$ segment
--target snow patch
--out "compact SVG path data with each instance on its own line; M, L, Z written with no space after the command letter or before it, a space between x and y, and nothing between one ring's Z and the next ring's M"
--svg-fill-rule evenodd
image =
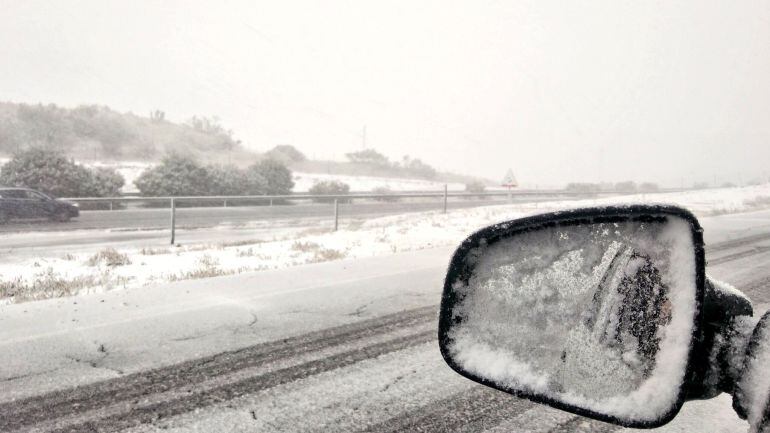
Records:
M377 188L387 188L394 192L401 191L443 191L445 183L421 179L395 178L376 177L313 173L293 172L293 178L295 185L292 191L297 192L307 192L316 183L328 181L338 181L349 185L352 192L367 192L372 191ZM447 183L447 188L451 191L465 191L465 185L461 183Z

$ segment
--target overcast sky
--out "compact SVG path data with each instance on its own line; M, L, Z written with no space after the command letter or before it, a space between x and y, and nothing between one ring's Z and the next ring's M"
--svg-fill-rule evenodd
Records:
M194 115L218 116L246 146L263 151L277 144L293 144L308 155L324 159L342 159L345 152L362 148L361 129L367 125L367 145L397 160L407 153L441 168L500 180L511 167L522 183L543 185L572 181L650 180L673 185L698 181L745 181L770 176L770 1L760 1L475 1L254 1L68 1L0 0L0 100L73 106L93 103L145 115L156 108L165 111L170 120L183 121Z

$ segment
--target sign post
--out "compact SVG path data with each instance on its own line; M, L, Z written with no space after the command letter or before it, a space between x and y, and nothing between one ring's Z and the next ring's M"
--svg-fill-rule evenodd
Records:
M501 186L508 188L508 195L509 201L512 201L511 189L517 187L518 183L514 174L510 168L505 175L502 181Z

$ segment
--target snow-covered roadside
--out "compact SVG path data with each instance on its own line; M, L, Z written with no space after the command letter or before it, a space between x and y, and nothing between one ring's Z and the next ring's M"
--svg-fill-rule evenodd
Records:
M394 178L363 176L315 173L293 172L293 179L295 183L293 190L295 192L307 192L314 184L324 181L337 181L345 183L350 186L350 190L355 192L372 191L377 188L387 188L393 191L438 191L443 190L445 183L422 179ZM448 183L447 188L451 191L464 191L465 185L461 183Z
M770 184L750 187L706 190L666 194L645 194L589 200L545 202L492 206L450 211L447 215L437 212L416 213L378 218L367 221L351 221L337 232L320 229L307 230L279 240L262 242L256 241L192 244L178 247L105 249L97 253L77 253L54 257L40 257L0 266L0 302L17 302L26 300L144 286L172 281L281 268L323 261L374 256L457 244L471 232L492 223L535 213L578 207L634 202L655 203L673 203L685 207L702 216L770 208Z

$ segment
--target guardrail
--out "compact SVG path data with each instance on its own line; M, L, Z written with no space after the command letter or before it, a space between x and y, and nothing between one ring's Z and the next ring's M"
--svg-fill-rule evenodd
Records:
M603 195L615 195L624 193L612 191L588 192L579 192L559 190L523 190L509 191L505 190L478 192L449 191L446 186L440 191L407 191L387 193L356 192L344 194L317 195L311 194L265 195L209 196L169 196L155 197L133 196L107 197L71 197L62 199L78 203L109 203L109 210L113 210L116 203L138 202L153 203L167 203L170 210L170 236L171 244L175 244L176 220L176 208L179 203L188 202L206 202L222 201L222 206L227 207L229 202L247 201L264 203L270 206L295 201L321 201L333 204L334 230L339 228L339 202L351 202L355 200L371 199L384 201L388 200L418 198L440 198L442 211L447 213L448 198L497 197L507 197L511 200L515 197L589 197Z
M287 200L285 201L302 200L337 199L341 200L364 199L409 198L454 197L489 197L542 196L580 196L603 195L615 195L623 193L614 191L582 192L576 192L560 190L530 190L506 191L466 192L449 191L445 190L441 191L410 191L386 193L355 192L344 194L330 194L326 195L312 194L264 195L208 196L133 196L129 195L112 197L65 197L61 199L76 202L167 202L171 200L184 201L222 201L222 202L239 200L264 201Z

